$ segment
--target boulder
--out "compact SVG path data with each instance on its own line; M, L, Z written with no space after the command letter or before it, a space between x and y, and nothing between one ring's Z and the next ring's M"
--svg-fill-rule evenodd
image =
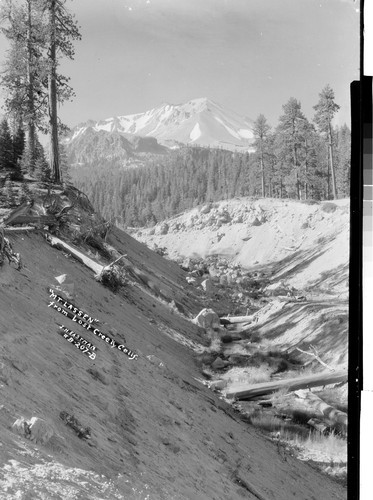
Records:
M12 426L12 430L16 433L24 437L30 438L31 432L29 428L29 423L24 417L20 417L14 422Z
M212 207L212 205L211 204L207 204L205 205L200 209L200 213L202 214L206 214L210 212Z
M211 277L214 278L218 277L218 270L214 267L212 266L208 268L208 272Z
M193 319L194 323L206 329L218 329L220 324L219 316L212 309L208 309L206 308L200 311L200 312L194 320Z
M54 431L50 424L49 424L44 420L40 418L36 417L32 417L29 422L29 426L31 433L30 439L36 443L44 444L49 441L54 434Z
M261 224L260 220L256 217L251 221L251 225L254 226L260 226Z
M218 222L222 224L225 224L231 221L231 219L228 213L224 213L218 217Z
M23 417L19 417L12 425L12 430L18 434L37 443L44 444L48 442L55 433L51 425L44 420L38 417L33 417L29 420L27 420Z
M192 263L190 258L187 258L183 260L180 266L182 269L188 272L192 270Z
M205 279L201 284L201 285L203 289L206 293L208 295L212 295L214 292L214 285L211 279Z
M162 223L159 229L159 234L162 235L166 235L168 233L169 229L169 225L166 223Z
M220 285L224 285L223 286L228 284L228 278L226 274L222 274L219 279Z
M216 390L221 390L228 386L228 381L224 380L217 380L212 382L211 381L210 388L211 389L215 391Z
M228 362L223 360L223 359L219 357L218 356L212 364L211 367L213 370L219 370L224 368L230 363Z
M232 220L233 223L243 223L243 219L242 215L236 215Z
M237 284L237 277L236 273L233 273L231 272L226 275L227 279L227 283L228 285L232 285Z

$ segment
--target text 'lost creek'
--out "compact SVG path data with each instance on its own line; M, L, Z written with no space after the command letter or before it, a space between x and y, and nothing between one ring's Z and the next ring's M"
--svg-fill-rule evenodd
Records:
M58 303L53 300L48 304L48 307L52 307L61 314L75 322L88 331L91 331L95 335L107 343L110 347L115 348L127 355L131 359L137 359L138 355L123 344L120 344L109 336L103 333L91 323L98 321L92 319L92 318L55 293L52 289L49 289L50 294L50 298L58 300ZM83 314L74 314L74 309ZM85 315L88 320L83 320ZM65 306L68 310L64 309Z

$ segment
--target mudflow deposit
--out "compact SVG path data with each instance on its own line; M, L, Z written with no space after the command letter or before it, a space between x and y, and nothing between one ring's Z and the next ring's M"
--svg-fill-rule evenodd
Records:
M322 500L346 498L345 486L303 460L281 441L280 432L274 437L253 426L247 413L229 393L236 391L234 370L244 370L255 357L271 371L265 354L270 347L288 355L284 376L292 370L298 377L306 365L307 375L341 373L346 367L347 329L348 202L308 204L276 200L240 200L201 207L139 235L152 249L102 220L93 210L88 200L74 188L49 190L36 183L30 189L33 202L10 206L4 197L1 202L0 316L2 341L0 357L0 418L1 440L0 499L201 499ZM232 316L246 316L245 322L232 330ZM241 373L239 383L249 385L254 382ZM277 379L271 372L267 381Z

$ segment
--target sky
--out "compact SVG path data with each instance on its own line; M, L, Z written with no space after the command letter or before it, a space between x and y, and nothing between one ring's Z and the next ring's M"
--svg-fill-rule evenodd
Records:
M76 93L74 101L60 106L59 113L62 120L71 127L90 119L97 120L115 116L142 112L164 103L179 104L198 97L207 97L227 108L254 120L262 112L271 125L276 126L284 105L291 96L298 99L306 116L312 120L319 93L327 83L334 89L336 101L341 107L336 119L336 124L350 123L349 88L351 81L359 79L359 22L358 3L353 0L67 0L66 7L74 13L81 28L82 40L75 44L75 60L61 63L61 71L71 78L70 82ZM5 39L0 39L0 57L6 47Z

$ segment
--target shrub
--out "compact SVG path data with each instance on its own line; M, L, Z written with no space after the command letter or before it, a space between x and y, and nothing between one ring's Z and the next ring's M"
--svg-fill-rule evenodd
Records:
M117 292L121 287L127 285L128 281L124 274L118 266L111 266L104 269L96 279L113 292Z
M90 439L91 437L91 431L90 427L84 427L81 423L74 415L70 414L66 411L61 411L60 414L60 418L64 421L66 425L70 427L75 431L79 438Z
M325 202L327 203L323 203L321 207L322 210L327 213L333 213L337 209L337 205L333 203L329 202Z
M250 418L251 424L260 429L267 432L282 431L284 428L284 422L279 418L273 415L262 412L258 412L257 414L253 414Z

